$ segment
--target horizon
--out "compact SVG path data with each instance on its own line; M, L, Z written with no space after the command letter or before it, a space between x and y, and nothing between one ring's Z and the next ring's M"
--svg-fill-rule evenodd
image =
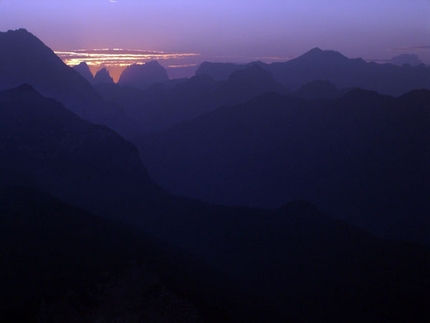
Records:
M403 53L416 54L425 64L430 65L430 24L428 20L430 13L430 0L417 0L407 3L400 0L389 1L385 0L374 3L367 1L351 1L347 3L336 0L322 3L315 0L289 1L272 0L263 2L258 0L229 2L225 0L196 3L190 0L178 2L171 0L141 2L136 0L113 0L75 1L67 0L59 2L52 0L31 1L23 0L0 0L0 13L7 13L0 22L0 30L4 31L25 28L57 53L69 53L80 48L90 52L96 49L119 49L158 53L168 53L178 56L162 57L156 60L167 69L171 78L192 74L202 61L243 63L258 60L268 63L287 60L297 57L315 47L337 51L350 58L362 58L367 61L383 62ZM124 66L122 57L118 58L118 63L97 64L82 57L91 67L92 72L106 66L116 80ZM130 63L143 63L152 59L145 60L141 57Z

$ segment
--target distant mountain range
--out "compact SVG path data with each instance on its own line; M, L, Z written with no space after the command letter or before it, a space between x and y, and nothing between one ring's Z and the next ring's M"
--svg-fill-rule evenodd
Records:
M266 64L258 61L242 65L227 63L202 63L193 78L169 81L166 70L155 61L140 65L132 65L124 70L117 85L112 84L112 79L107 70L101 70L93 77L87 65L83 63L73 68L77 73L63 63L55 54L33 35L23 29L0 34L0 44L2 48L0 67L0 89L6 89L25 83L30 84L42 94L59 100L70 110L89 121L107 125L124 136L130 138L139 133L149 133L166 129L175 124L215 109L220 106L242 103L265 92L273 92L287 94L298 90L305 85L320 80L330 82L340 89L359 87L370 90L374 90L384 94L401 95L413 89L430 88L430 68L423 65L417 66L367 63L361 59L350 59L335 51L324 51L316 48L297 58L284 63ZM97 92L89 85L96 84ZM308 94L307 98L313 98L314 94ZM130 87L142 90L135 92Z
M398 66L390 64L379 64L366 62L362 59L350 59L335 51L323 50L315 48L297 58L286 62L279 63L265 64L261 62L256 62L247 64L213 63L206 62L201 64L195 75L207 74L217 80L226 80L232 72L242 69L250 65L256 64L268 71L275 77L275 79L290 89L295 90L307 83L317 80L327 80L333 83L339 88L352 88L359 87L364 89L376 91L382 94L388 94L398 96L415 89L419 89L423 88L430 89L430 67L423 65L414 66L408 65Z
M339 97L349 89L360 88L398 96L414 89L426 88L430 90L430 67L422 65L417 66L368 63L361 59L350 59L335 51L324 51L317 48L297 58L284 63L265 64L259 61L241 65L229 63L202 63L197 71L195 76L189 79L167 81L167 78L150 78L139 85L137 81L121 81L115 86L100 85L96 87L100 95L109 101L117 102L135 122L139 124L142 133L150 133L166 129L179 122L187 120L221 106L242 103L265 92L274 92L282 94L291 94L308 99L319 98ZM128 68L134 70L135 77L145 78L144 65L138 71L138 66ZM125 88L124 84L135 88L147 89L143 92ZM125 70L124 75L132 72ZM161 70L161 66L156 67Z
M214 203L260 207L277 207L290 200L299 198L313 202L327 212L386 237L408 239L430 243L428 232L430 228L429 212L430 162L430 90L414 91L397 98L357 89L337 99L319 99L312 101L272 94L265 94L244 104L230 107L224 107L173 127L163 132L134 140L140 148L143 161L155 181L174 194L203 200ZM329 85L324 85L330 92L336 90Z

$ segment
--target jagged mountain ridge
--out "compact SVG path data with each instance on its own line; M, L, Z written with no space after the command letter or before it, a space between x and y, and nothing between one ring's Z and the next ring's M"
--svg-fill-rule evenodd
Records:
M79 65L73 66L73 69L83 76L88 82L92 84L94 79L94 77L89 67L86 62L81 62Z
M305 84L317 80L327 80L333 83L339 88L351 88L358 87L369 90L373 90L383 94L388 94L398 96L415 89L425 88L430 90L430 67L422 65L416 66L404 65L406 66L398 66L390 64L377 64L372 62L368 63L361 59L350 59L336 51L314 48L308 52L294 59L284 62L265 64L260 62L259 65L268 71L274 76L276 80L292 90L296 90ZM256 63L242 64L220 63L212 63L206 62L201 64L196 73L196 75L206 74L220 80L225 79L234 71L239 70Z

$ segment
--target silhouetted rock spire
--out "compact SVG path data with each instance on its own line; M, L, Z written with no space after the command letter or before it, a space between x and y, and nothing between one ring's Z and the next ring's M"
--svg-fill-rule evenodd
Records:
M73 67L73 69L83 76L86 80L92 84L94 79L93 80L93 76L86 62L81 62L80 64Z
M94 84L103 83L113 84L114 83L113 79L110 75L109 71L105 68L101 68L96 74L94 78Z

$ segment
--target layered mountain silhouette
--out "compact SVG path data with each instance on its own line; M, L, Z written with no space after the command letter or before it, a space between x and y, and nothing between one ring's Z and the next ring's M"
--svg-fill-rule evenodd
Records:
M430 173L427 166L430 161L430 121L429 114L430 90L413 91L397 99L372 92L356 89L337 99L321 99L310 101L273 94L265 94L242 105L220 108L212 112L175 126L161 133L137 139L143 161L155 181L172 193L222 204L267 207L277 207L290 200L299 198L313 202L327 212L385 237L418 241L429 243L428 235L430 224L428 216L430 205L427 197L430 184Z
M426 298L428 287L428 248L382 240L321 213L309 202L292 202L276 210L266 210L217 206L168 195L152 182L141 163L136 148L106 127L93 125L67 110L57 101L45 98L28 85L0 92L0 146L2 175L0 185L32 186L55 197L101 216L128 222L163 241L203 259L203 263L181 258L173 263L157 256L159 252L128 231L116 230L113 226L82 211L37 192L6 196L4 189L1 196L11 204L2 203L1 217L6 217L8 235L2 235L2 246L14 246L0 253L16 281L22 279L13 302L27 295L40 295L39 290L53 291L45 301L21 306L42 319L68 316L76 319L82 313L98 318L110 308L121 310L112 317L130 319L130 313L144 315L139 306L122 302L130 297L142 304L166 294L171 301L162 299L162 304L169 308L166 313L186 314L195 313L192 306L171 295L178 295L176 289L204 303L192 302L215 321L258 322L320 321L361 322L379 318L392 322L407 322L415 312L417 322L426 322L428 317ZM160 295L160 287L151 289L151 294L133 294L133 287L146 289L152 282L143 282L148 275L147 267L148 257L150 263L158 264L163 283L171 287ZM284 98L271 95L264 99L267 108ZM137 252L143 261L131 266L125 265ZM83 287L83 292L76 294L69 286ZM99 275L106 267L108 276L101 281ZM36 271L30 275L21 270L23 266ZM85 274L75 276L77 268L85 268ZM26 266L33 258L46 260ZM207 270L207 264L214 270L211 275L202 274ZM234 119L222 127L226 134ZM150 313L157 317L159 311L150 306ZM14 254L23 256L15 262ZM36 277L33 286L29 278ZM230 280L220 279L226 274ZM144 256L152 250L155 254Z
M2 50L0 54L0 90L15 87L25 83L30 84L42 94L60 101L70 110L89 121L100 124L104 124L124 135L131 136L134 132L133 125L124 112L119 106L105 103L90 84L77 72L63 63L59 57L32 34L23 29L0 33L0 46Z
M166 70L156 61L152 61L144 64L134 64L126 68L122 73L119 79L118 84L126 86L132 86L140 89L144 89L150 86L155 83L160 83L165 82L169 80Z
M244 65L220 65L213 78L203 72L190 79L167 80L161 66L155 62L129 68L122 84L100 83L93 86L75 70L64 65L53 52L25 29L0 34L0 167L0 320L8 322L85 322L89 321L218 322L429 322L429 246L381 239L387 237L428 243L429 185L429 90L415 90L397 98L359 89L350 90L342 70L361 81L376 70L362 60L351 60L338 53L315 49L298 59L280 65L257 62ZM422 85L428 69L419 67L383 65L376 76L391 75L390 91L398 87L396 72L410 82L410 86ZM141 132L167 131L134 138L140 149L115 132L131 135L128 116L138 124ZM212 202L249 206L223 206L178 196L196 197ZM379 237L348 224L345 220L377 233ZM152 175L162 186L179 195L173 196L151 179ZM362 67L364 75L350 66ZM106 70L98 76L107 81ZM327 77L326 68L334 72Z
M315 48L297 58L286 62L267 64L260 63L260 66L267 70L280 82L285 86L291 89L296 90L305 84L317 80L327 80L333 83L339 88L351 88L358 87L369 90L373 90L383 94L397 95L401 95L414 89L426 88L430 89L430 67L422 65L412 67L411 65L399 66L388 64L379 64L366 62L362 59L350 59L336 51L324 50ZM248 64L214 63L204 62L197 71L196 75L206 74L218 80L225 80L234 71L244 69Z
M96 88L102 97L107 100L119 103L130 117L140 126L140 131L144 133L150 133L165 129L175 124L213 110L222 105L230 105L244 102L265 92L273 92L285 94L290 92L287 88L275 80L271 74L256 65L252 65L242 70L234 72L226 81L215 81L210 77L203 75L196 76L185 80L177 80L162 84L154 85L144 91L139 91L135 88L116 85L97 85Z

